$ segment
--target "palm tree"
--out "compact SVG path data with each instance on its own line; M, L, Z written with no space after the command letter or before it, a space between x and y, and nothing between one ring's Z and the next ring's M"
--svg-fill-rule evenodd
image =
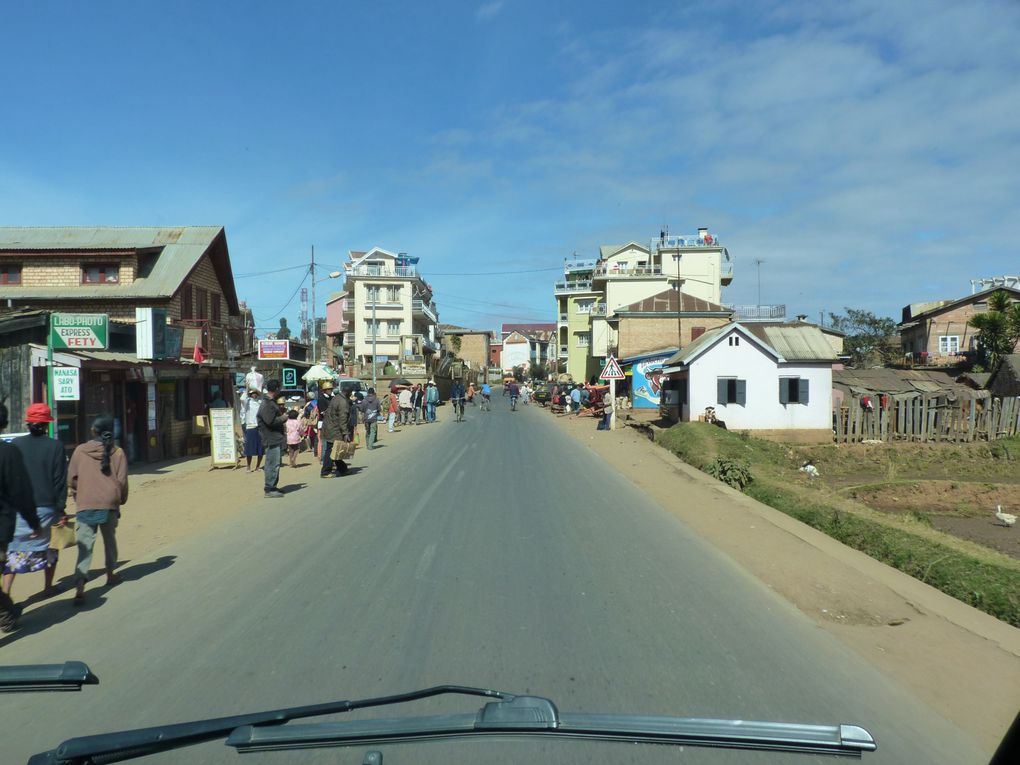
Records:
M989 311L973 316L968 322L970 326L978 330L977 341L983 365L987 371L994 371L1004 355L1012 354L1020 340L1020 302L1013 302L1009 293L1003 290L999 290L990 295L988 301Z

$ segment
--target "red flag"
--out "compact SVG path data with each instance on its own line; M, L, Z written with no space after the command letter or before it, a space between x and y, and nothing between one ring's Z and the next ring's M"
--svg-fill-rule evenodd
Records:
M193 359L195 363L200 364L204 362L205 358L202 351L201 347L197 341L193 351Z

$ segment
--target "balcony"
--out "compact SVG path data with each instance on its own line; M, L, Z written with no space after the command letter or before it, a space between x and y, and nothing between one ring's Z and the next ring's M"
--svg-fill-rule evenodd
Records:
M732 281L733 277L733 262L727 250L723 249L723 257L720 263L720 280L722 285L725 286L729 285Z
M567 358L569 349L568 345L559 345L559 358Z
M597 303L592 306L590 312L591 316L604 317L607 315L607 305L604 303Z
M786 319L786 304L764 305L744 304L746 305L724 305L723 307L734 312L738 321L745 321L782 320Z
M575 272L579 272L592 271L597 263L596 259L573 259L573 260L564 260L564 274L566 275Z
M625 267L613 267L607 268L603 265L596 269L594 273L595 278L645 278L661 276L663 272L661 266L646 266L629 268Z
M422 338L422 345L423 349L428 350L434 353L439 353L441 349L440 344L431 340L427 338Z
M559 315L558 321L561 322L567 322L568 320L568 314L565 312L560 312Z
M717 248L721 246L719 238L712 235L702 236L698 234L689 234L691 235L673 236L668 236L664 239L652 240L650 244L650 250L659 249L669 249L702 247L710 247Z
M434 302L428 303L421 300L414 300L412 306L413 312L417 314L423 315L428 318L434 323L438 323L438 312Z
M592 282L589 280L576 280L572 281L560 281L555 283L554 288L554 293L559 294L580 293L592 291Z
M415 266L391 266L379 264L367 264L353 265L348 263L344 265L346 277L372 277L395 278L419 278L420 274Z

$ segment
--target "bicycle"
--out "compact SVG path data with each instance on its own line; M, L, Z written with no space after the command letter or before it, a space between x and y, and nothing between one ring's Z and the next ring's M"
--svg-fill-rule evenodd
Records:
M516 411L516 409L518 398L517 396L511 396L511 411Z
M456 414L456 421L463 421L464 417L464 413L465 401L462 397L458 399L454 399L453 402L454 410Z
M490 411L490 399L488 395L482 393L482 397L480 407L480 411Z

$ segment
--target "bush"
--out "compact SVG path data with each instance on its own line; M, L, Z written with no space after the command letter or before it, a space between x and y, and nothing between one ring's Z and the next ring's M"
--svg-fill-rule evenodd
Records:
M705 468L706 473L738 490L742 490L754 480L748 462L724 458L718 458Z

